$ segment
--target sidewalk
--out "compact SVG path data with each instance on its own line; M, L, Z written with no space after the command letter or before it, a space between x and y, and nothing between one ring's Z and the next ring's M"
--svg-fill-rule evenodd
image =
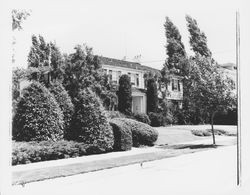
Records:
M95 171L132 164L172 157L195 152L211 149L211 147L200 147L193 149L191 149L185 146L193 145L206 145L212 143L211 137L210 139L206 139L189 142L178 143L178 145L156 146L148 148L134 148L130 151L122 152L115 152L104 154L86 156L75 158L58 160L35 163L24 165L18 165L12 167L13 173L13 178L12 180L13 184L22 184L49 179L60 177L62 177ZM236 137L217 136L216 139L218 145L225 146L232 145L236 143ZM186 147L179 148L177 146L184 146Z

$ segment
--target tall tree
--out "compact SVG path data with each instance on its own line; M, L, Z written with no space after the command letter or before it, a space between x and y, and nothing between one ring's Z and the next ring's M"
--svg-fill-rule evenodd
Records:
M147 87L147 112L154 112L156 113L158 109L158 93L157 86L156 82L154 78L150 78L147 82L148 82Z
M190 98L189 100L191 105L190 109L194 112L199 111L200 113L209 117L213 136L213 144L215 144L214 127L214 117L216 113L228 110L233 108L236 104L236 100L235 96L232 92L235 87L234 82L229 78L225 76L220 72L217 64L212 62L211 58L207 58L198 54L192 59L191 65L190 78L192 82L190 86Z
M40 77L44 72L45 71L49 72L52 80L62 80L63 72L63 57L59 49L56 45L56 43L46 43L46 42L42 36L40 34L37 38L34 34L32 37L32 44L28 57L28 68L33 69L36 73L36 77Z
M165 31L165 35L167 39L166 50L167 58L162 71L164 77L167 73L165 72L175 73L173 74L178 74L182 75L183 74L182 72L183 66L186 64L181 64L180 61L182 61L185 57L186 59L186 54L184 45L182 42L180 33L178 29L169 18L170 17L166 17L166 20L164 25Z
M119 80L119 88L117 92L118 98L118 110L123 113L128 114L128 115L131 114L132 102L132 91L131 86L130 79L128 75L122 75Z
M202 32L198 26L197 21L190 16L188 15L186 15L186 18L188 30L190 34L190 42L189 40L192 50L196 53L198 53L203 56L207 57L211 57L212 54L207 45L207 38L204 32Z

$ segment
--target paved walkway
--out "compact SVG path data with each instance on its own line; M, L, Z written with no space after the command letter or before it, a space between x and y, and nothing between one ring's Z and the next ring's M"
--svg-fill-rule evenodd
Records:
M12 195L45 194L58 194L62 195L66 194L111 195L129 195L137 194L150 195L155 194L159 195L168 194L175 195L179 194L206 195L227 195L232 194L237 191L236 182L236 146L228 146L211 150L170 158L144 163L142 168L139 164L126 166L78 175L32 183L28 184L23 187L19 185L12 187Z
M73 175L81 173L86 173L94 171L132 164L149 161L172 157L197 151L211 149L206 147L200 147L192 149L186 146L194 145L198 145L202 144L204 145L213 143L212 142L211 138L207 139L199 140L191 142L185 142L177 145L179 146L181 145L185 147L179 148L168 146L161 147L157 146L149 148L134 148L130 151L122 152L115 152L104 154L85 156L76 158L42 162L23 165L13 166L13 184L19 184L26 183L48 179L67 176ZM217 136L217 143L221 145L230 145L235 144L236 139L235 137Z

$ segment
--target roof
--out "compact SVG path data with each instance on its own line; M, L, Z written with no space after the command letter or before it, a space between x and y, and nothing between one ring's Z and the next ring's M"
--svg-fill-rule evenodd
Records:
M123 60L119 60L117 59L111 58L100 56L98 56L99 59L102 65L103 64L108 65L121 67L134 69L139 70L147 71L160 72L158 69L154 69L154 68L142 65L140 63L136 62L131 62Z

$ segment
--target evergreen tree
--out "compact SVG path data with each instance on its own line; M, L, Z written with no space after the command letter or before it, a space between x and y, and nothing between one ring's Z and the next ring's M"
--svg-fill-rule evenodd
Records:
M166 50L167 58L162 71L163 75L163 78L166 74L167 76L167 72L177 74L183 75L182 70L184 65L186 65L179 62L184 59L186 56L185 48L184 45L181 40L181 36L179 31L178 29L168 17L166 17L166 20L164 25L165 29L165 35L167 39Z
M123 113L126 114L131 114L132 102L132 93L130 79L128 75L123 75L120 77L119 84L119 90L117 91L118 99L118 110Z
M206 35L202 32L198 26L197 21L191 17L187 15L186 14L186 18L188 30L190 34L190 43L192 50L196 53L198 53L203 56L207 57L211 57L212 54L207 45L207 39Z
M157 112L158 106L158 93L157 86L156 82L154 78L150 78L148 81L147 88L147 110L148 114L150 112Z

